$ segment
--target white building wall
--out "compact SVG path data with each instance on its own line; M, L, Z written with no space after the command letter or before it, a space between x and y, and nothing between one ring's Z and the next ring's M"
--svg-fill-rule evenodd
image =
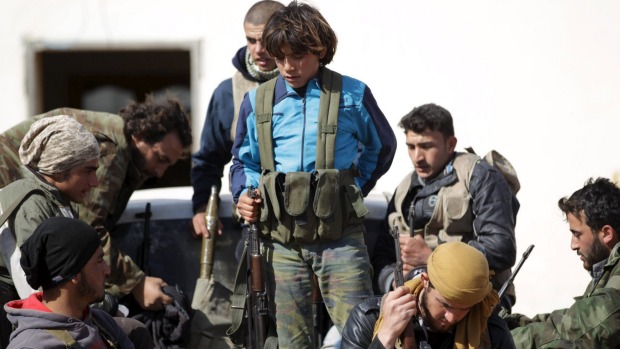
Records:
M519 256L530 243L537 246L517 278L519 300L515 310L529 315L571 305L573 296L582 294L589 278L575 253L569 249L570 233L557 206L558 199L580 188L588 177L611 177L620 166L617 156L620 104L620 2L609 0L590 2L577 0L499 1L314 0L337 33L340 41L332 69L365 81L371 88L380 106L388 117L401 142L392 169L377 185L377 190L389 192L412 167L406 153L401 130L396 128L399 118L415 106L429 102L440 104L452 112L460 146L473 146L479 153L495 148L510 159L517 170L522 184L517 230ZM3 111L0 121L1 131L29 115L29 103L25 55L26 42L39 41L65 45L117 45L125 43L161 43L200 42L198 82L193 88L195 136L199 135L210 95L219 82L232 74L231 57L244 42L242 19L253 0L216 1L70 0L1 0L0 23L0 101Z

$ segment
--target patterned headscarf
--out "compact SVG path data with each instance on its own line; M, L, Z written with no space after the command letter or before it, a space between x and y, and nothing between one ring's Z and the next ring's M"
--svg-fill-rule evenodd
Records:
M427 262L428 276L432 285L448 302L453 302L471 308L468 314L456 324L454 349L466 349L478 348L488 320L499 301L497 293L492 287L490 280L490 273L486 257L479 251L473 247L463 242L448 242L438 246L430 255ZM422 278L415 278L404 283L416 297L423 287ZM378 333L383 319L381 314L375 326L374 335Z
M74 119L65 114L41 119L32 124L28 132L23 139L19 151L20 160L23 164L42 174L49 175L66 171L76 166L99 158L99 148L96 138L79 123Z

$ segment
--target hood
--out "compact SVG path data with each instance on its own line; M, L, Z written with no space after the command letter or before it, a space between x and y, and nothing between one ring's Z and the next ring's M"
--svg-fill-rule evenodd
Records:
M263 73L264 77L259 77L257 78L251 75L247 68L245 60L246 59L247 45L238 50L232 60L233 65L243 76L247 80L254 82L263 83L279 74L276 67L274 72L270 74L268 72L267 74Z
M244 46L238 50L232 59L232 63L235 68L248 80L255 82L260 82L251 75L250 74L247 69L245 62L245 57L247 49L247 46Z
M31 330L48 329L63 329L72 332L78 327L83 327L82 320L73 318L63 315L54 313L42 303L42 292L35 292L27 299L11 301L7 303L4 308L7 313L8 320L14 325L15 329L11 335L11 341L25 331ZM90 312L89 311L84 318L90 318Z

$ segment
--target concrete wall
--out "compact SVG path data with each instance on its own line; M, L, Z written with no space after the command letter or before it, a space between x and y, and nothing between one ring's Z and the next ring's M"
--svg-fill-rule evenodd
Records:
M589 279L575 253L569 249L570 233L556 204L558 199L580 188L588 177L612 176L618 168L616 135L620 125L620 40L620 2L608 0L593 3L579 0L499 1L426 1L314 0L339 36L340 43L332 69L366 81L402 142L405 138L397 127L398 119L415 106L429 102L438 103L452 112L460 146L473 146L479 153L496 148L512 161L521 179L522 189L518 196L521 203L517 227L518 255L530 244L537 245L517 279L519 300L515 310L529 315L571 305L573 296L581 295ZM197 83L193 87L196 135L200 129L211 93L218 83L234 71L229 62L236 49L245 44L241 21L252 0L217 1L67 0L3 0L0 15L0 42L2 49L0 63L0 103L4 113L0 119L0 131L28 116L29 96L27 90L25 50L27 42L40 41L66 45L104 45L199 42ZM412 167L402 143L390 172L377 184L377 190L389 192Z

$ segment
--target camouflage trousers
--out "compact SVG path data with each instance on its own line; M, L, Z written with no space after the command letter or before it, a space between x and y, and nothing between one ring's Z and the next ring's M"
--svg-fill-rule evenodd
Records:
M265 270L271 298L276 302L270 302L270 311L275 311L279 348L310 349L315 347L313 340L313 273L317 275L319 285L324 302L333 323L341 332L352 308L362 300L372 295L371 274L371 267L362 231L344 236L338 240L306 245L300 245L295 243L283 244L272 241L264 241Z

